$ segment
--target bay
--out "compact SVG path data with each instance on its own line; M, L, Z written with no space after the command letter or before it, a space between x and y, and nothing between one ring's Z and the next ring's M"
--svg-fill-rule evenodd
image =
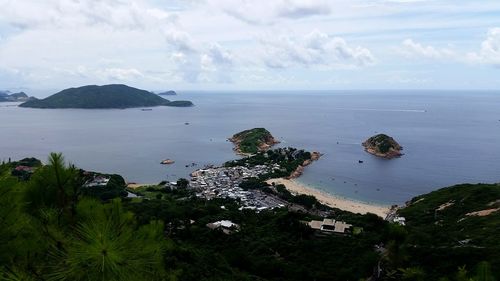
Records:
M185 177L193 170L208 164L218 165L237 157L232 150L232 145L226 138L242 130L257 127L265 127L286 146L318 151L325 155L307 169L298 181L336 195L371 203L386 204L400 204L414 196L457 183L500 182L500 93L485 91L295 91L289 92L237 91L231 92L180 92L179 96L168 98L192 100L196 106L191 108L156 107L151 111L143 111L139 108L119 110L46 109L20 108L11 103L0 103L0 160L15 159L32 156L45 160L50 152L63 152L67 160L84 169L121 174L130 182L153 183ZM377 133L385 133L395 138L404 148L405 156L392 160L380 159L364 152L360 142ZM166 158L176 160L173 165L159 165Z

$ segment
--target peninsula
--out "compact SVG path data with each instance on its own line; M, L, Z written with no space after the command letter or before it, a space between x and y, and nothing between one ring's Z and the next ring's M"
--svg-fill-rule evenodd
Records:
M232 136L229 140L235 144L234 150L239 154L246 155L254 154L260 151L264 151L268 149L279 142L273 137L269 131L264 128L254 128L249 130L245 130L236 134Z
M19 105L20 107L41 108L70 108L93 109L127 108L159 106L169 106L184 107L193 106L192 102L188 101L170 101L148 91L135 88L120 84L102 85L104 86L91 85L66 89L44 99L33 99Z
M364 146L366 152L376 156L388 159L391 159L403 155L400 151L404 148L399 144L391 137L387 135L383 134L378 134L371 137L361 144Z

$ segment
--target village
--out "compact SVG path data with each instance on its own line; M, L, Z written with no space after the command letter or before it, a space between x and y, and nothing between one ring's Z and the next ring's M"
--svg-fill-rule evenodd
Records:
M282 207L286 206L289 203L277 197L265 193L259 190L245 190L239 186L245 180L251 178L256 178L273 170L280 169L280 165L274 164L270 166L262 165L258 165L251 167L240 166L232 167L209 167L194 171L191 175L190 188L196 191L196 196L202 198L209 200L215 198L228 198L240 201L242 205L241 209L250 209L258 211Z
M258 212L264 210L284 207L286 206L293 209L298 207L302 209L301 207L286 201L276 196L254 189L245 190L239 186L245 180L251 178L256 178L273 170L279 170L280 166L277 163L270 166L262 165L258 165L251 167L240 166L230 167L208 167L194 171L191 175L190 187L196 191L196 196L202 198L209 200L216 198L228 198L240 201L241 205L240 210L247 209L254 210ZM342 234L351 233L351 225L344 222L326 218L322 221L308 221L303 223L322 233L335 233ZM221 228L227 235L240 227L230 221L219 221L207 225L211 229Z

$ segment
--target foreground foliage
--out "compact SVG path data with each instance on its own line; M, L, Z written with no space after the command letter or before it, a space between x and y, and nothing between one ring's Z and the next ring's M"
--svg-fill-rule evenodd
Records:
M47 165L38 168L28 180L11 175L12 165L6 164L0 165L0 280L204 280L369 280L435 280L478 281L499 279L500 253L497 239L500 222L499 211L480 216L476 212L500 207L500 185L462 185L443 189L415 198L409 206L398 212L407 219L406 227L390 223L374 215L358 215L334 209L331 217L354 225L359 230L350 235L327 235L313 231L302 222L320 218L310 214L278 209L258 213L248 210L239 210L238 201L226 199L205 200L197 199L186 187L185 180L179 180L178 189L167 189L160 186L139 189L145 196L141 198L102 197L102 193L84 192L82 173L74 167L66 164L61 154L51 154ZM239 225L239 229L229 234L208 228L207 224L219 220L230 220ZM318 204L311 198L293 199L284 186L270 187L286 198L304 206Z

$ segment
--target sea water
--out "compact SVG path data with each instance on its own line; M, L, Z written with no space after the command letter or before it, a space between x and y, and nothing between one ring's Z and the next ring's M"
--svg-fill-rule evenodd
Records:
M280 146L290 146L323 153L323 157L308 167L298 181L337 195L366 202L386 204L400 204L417 195L457 183L500 182L500 93L480 91L322 91L248 92L183 92L168 99L185 99L193 101L196 106L190 108L154 107L152 111L143 111L139 108L102 110L68 109L38 109L20 108L11 103L0 103L0 160L15 159L32 156L45 160L50 152L62 152L68 161L84 169L123 175L128 182L157 183L163 180L173 181L180 177L188 177L191 171L209 164L219 165L237 157L232 150L233 145L226 139L238 131L258 127L265 127L281 142ZM404 148L404 157L390 160L378 158L366 153L361 145L364 140L377 133L385 133L395 138ZM168 158L176 162L171 165L160 165L161 161Z

